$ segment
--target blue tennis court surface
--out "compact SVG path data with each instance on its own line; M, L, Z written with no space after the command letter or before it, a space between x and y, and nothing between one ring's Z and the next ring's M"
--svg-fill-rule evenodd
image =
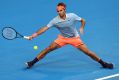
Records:
M39 52L45 48L56 39L59 32L57 29L53 28L49 29L48 31L31 41L30 41L23 39L8 40L4 39L0 34L0 80L94 80L105 77L110 76L115 74L119 74L119 0L0 0L0 33L2 29L2 28L7 26L11 26L17 30L19 32L24 35L28 36L32 34L40 28L46 25L53 18L57 15L56 10L56 6L58 2L65 2L67 5L67 13L71 12L75 13L80 16L86 20L86 24L85 28L84 35L81 35L81 38L88 47L90 50L94 52L104 60L115 64L115 68L111 70L102 68L99 64L84 54L80 51L70 45L65 46L48 54L45 58L40 61L30 69L26 69L26 65L24 63L35 58L38 54ZM112 76L115 78L107 78L104 80L119 80L119 76ZM33 47L35 45L39 46L39 50L34 50ZM79 29L80 23L77 23L77 29Z

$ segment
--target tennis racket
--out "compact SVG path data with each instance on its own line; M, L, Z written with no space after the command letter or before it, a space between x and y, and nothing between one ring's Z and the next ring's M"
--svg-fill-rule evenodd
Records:
M2 35L5 39L10 40L17 39L15 38L20 38L29 39L29 37L21 35L21 34L17 32L14 28L10 27L4 27L2 30Z

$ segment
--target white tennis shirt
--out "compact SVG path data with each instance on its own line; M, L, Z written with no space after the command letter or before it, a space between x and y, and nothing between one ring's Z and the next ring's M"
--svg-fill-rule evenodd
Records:
M66 13L66 19L64 20L62 19L58 16L57 16L50 21L47 25L48 28L55 27L61 32L61 35L68 38L75 37L79 36L77 29L76 31L76 27L75 24L76 26L76 21L81 21L81 17L80 17L73 13Z

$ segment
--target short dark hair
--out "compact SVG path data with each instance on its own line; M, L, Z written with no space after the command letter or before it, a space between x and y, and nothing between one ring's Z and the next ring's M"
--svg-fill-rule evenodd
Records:
M66 4L62 2L61 2L56 5L58 6L64 6L64 8L66 8Z

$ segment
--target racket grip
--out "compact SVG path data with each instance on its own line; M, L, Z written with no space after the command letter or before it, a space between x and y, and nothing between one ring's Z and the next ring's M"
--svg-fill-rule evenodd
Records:
M28 36L24 36L25 39L29 39L29 37Z

